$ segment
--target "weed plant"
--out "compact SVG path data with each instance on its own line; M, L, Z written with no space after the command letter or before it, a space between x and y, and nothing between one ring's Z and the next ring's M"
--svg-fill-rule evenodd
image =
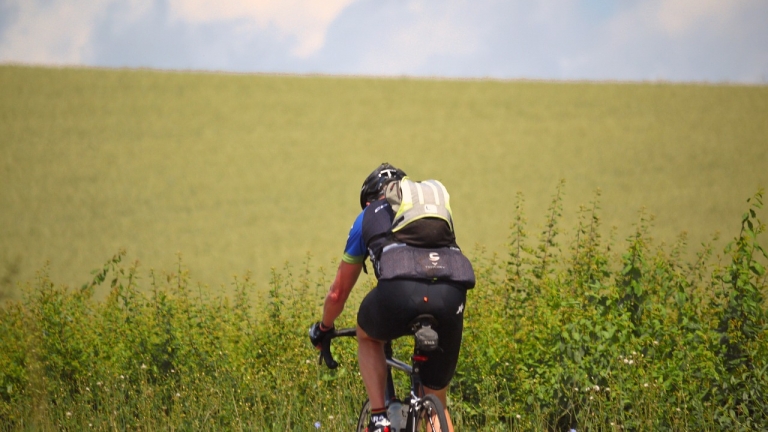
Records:
M519 193L506 256L477 250L475 262L478 284L469 296L462 354L448 403L458 430L675 430L764 430L768 428L768 324L766 320L766 254L757 241L766 228L757 215L762 205L762 189L749 200L738 234L721 255L706 243L690 262L685 234L674 245L654 244L652 218L641 212L633 234L621 242L601 237L599 191L590 205L580 208L573 231L562 228L562 182L554 195L541 233L529 233L523 196ZM76 290L54 284L43 270L27 287L23 301L5 303L0 312L0 430L351 430L365 395L356 362L355 341L340 339L333 349L342 366L333 372L317 364L317 353L308 345L307 328L318 316L329 281L324 272L312 272L309 257L298 274L290 267L272 271L269 294L263 300L253 299L254 282L247 276L234 279L232 299L195 285L181 261L172 273L141 272L136 264L126 265L122 250L93 275L93 281ZM338 326L353 326L354 309L367 290L359 286ZM408 341L397 341L396 355L408 358ZM95 291L109 289L105 300L94 300Z

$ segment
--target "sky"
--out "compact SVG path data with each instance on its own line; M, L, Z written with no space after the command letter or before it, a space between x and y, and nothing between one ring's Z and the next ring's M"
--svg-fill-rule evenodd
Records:
M239 72L467 78L700 82L768 84L768 0L432 0L0 0L0 64L116 67Z

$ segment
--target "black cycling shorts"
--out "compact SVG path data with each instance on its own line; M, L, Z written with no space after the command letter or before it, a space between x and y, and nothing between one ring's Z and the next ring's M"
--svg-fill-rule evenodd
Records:
M439 337L439 350L429 353L429 359L424 364L420 375L425 386L435 390L444 388L449 384L455 372L461 344L463 328L463 320L466 297L466 289L449 283L408 280L384 280L379 282L376 288L369 292L361 303L356 322L370 337L384 341L392 340L412 333L409 324L419 315L431 313L439 323L435 328Z

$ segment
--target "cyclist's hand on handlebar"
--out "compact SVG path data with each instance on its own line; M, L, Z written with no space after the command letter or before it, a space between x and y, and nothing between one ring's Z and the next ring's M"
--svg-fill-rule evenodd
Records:
M333 326L329 328L323 329L322 323L318 321L310 327L309 332L309 337L312 344L314 346L318 349L322 349L322 344L326 337L333 332L334 328Z

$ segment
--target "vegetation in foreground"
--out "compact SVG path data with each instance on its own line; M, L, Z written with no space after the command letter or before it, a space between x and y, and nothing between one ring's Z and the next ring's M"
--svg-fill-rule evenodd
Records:
M670 247L653 244L651 220L641 213L634 234L620 243L600 237L598 199L577 214L578 226L566 239L562 234L561 190L557 189L542 233L530 238L520 194L506 256L483 254L475 264L479 283L469 297L463 353L448 403L459 430L765 430L768 426L768 325L766 321L766 253L757 242L765 227L758 217L763 191L751 198L737 235L720 256L705 244L692 263L685 260L686 236ZM123 265L121 252L94 274L93 282L75 290L55 285L43 272L28 288L24 301L5 304L0 311L0 423L2 430L316 430L351 430L364 394L357 370L354 341L339 341L334 350L343 366L332 372L319 365L306 339L306 329L317 315L329 280L324 271L311 272L309 261L297 275L291 268L273 272L268 298L261 302L249 300L253 284L248 277L234 279L234 298L221 297L195 286L180 261L176 273L143 275L135 265ZM95 289L109 288L107 300L93 300ZM399 341L396 352L407 358L408 341ZM339 325L352 325L353 314L345 314ZM366 289L357 289L358 302Z

